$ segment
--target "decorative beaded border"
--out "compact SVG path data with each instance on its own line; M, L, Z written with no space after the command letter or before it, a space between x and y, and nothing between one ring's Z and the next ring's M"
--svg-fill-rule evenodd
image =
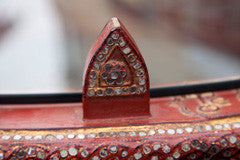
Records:
M59 148L52 148L49 146L44 147L38 144L37 146L20 145L16 146L11 146L8 151L0 149L0 159L6 159L6 158L11 160L31 158L58 160L64 158L83 158L95 160L99 160L103 158L118 160L121 158L126 158L129 160L134 160L150 158L153 160L166 159L164 160L185 159L204 159L204 155L209 159L213 157L218 158L230 158L239 157L240 143L240 138L238 134L226 134L221 137L213 140L204 140L204 138L200 138L186 139L177 144L173 146L168 143L159 141L154 141L143 143L135 147L130 146L116 145L107 144L99 146L98 145L91 148L86 147L77 145L65 145Z
M12 140L16 141L25 140L44 140L42 139L51 140L55 140L53 139L62 140L66 138L69 139L88 139L108 137L135 137L140 136L138 137L151 136L163 136L179 134L188 134L200 132L204 133L205 132L214 132L216 133L222 131L236 129L240 129L240 117L232 117L222 120L211 120L206 123L197 123L194 125L191 123L166 124L146 125L142 126L118 127L95 128L81 129L73 129L63 130L59 129L58 131L54 130L44 130L32 131L28 130L10 131L12 130L6 131L0 130L1 140ZM228 123L224 122L227 121Z
M135 94L141 94L147 91L148 73L144 73L146 72L142 62L141 61L138 56L133 52L135 52L131 45L130 46L128 40L126 40L121 30L118 29L111 33L101 49L95 56L92 60L96 59L96 62L93 63L93 66L90 71L89 76L89 84L87 88L87 95L90 97L97 96L119 96ZM99 77L97 76L100 68L103 67L101 64L109 55L109 51L115 47L116 47L116 45L120 47L120 49L124 54L124 55L134 72L135 78L136 83L135 83L131 86L112 86L108 83L108 87L96 87L95 85Z

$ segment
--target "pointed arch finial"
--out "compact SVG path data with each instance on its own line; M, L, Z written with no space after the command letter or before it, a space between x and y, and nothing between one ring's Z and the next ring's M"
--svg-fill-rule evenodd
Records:
M95 119L108 118L123 117L146 116L150 115L149 106L150 95L149 88L149 77L146 65L142 56L134 41L120 21L114 17L107 24L90 50L86 63L84 72L83 101L83 119Z

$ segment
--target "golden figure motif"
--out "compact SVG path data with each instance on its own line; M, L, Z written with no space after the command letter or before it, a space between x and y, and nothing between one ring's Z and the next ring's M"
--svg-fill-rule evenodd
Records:
M196 98L197 102L198 100L199 106L196 108L198 113L203 114L214 114L218 112L222 107L230 106L231 105L230 101L223 97L218 96L213 93L208 93L206 94L201 94L197 100Z
M214 94L215 93L209 92L210 93L205 93L197 95L193 94L194 95L190 95L174 97L168 104L171 107L177 108L179 111L179 112L186 116L191 117L193 117L201 115L206 115L215 114L219 112L222 107L230 106L231 105L230 101L225 98ZM197 106L193 108L189 108L186 102L192 100L193 100L197 102L198 106Z
M240 89L239 89L237 90L236 91L236 97L240 102Z
M184 103L187 98L186 96L178 96L173 98L172 98L171 102L168 103L169 106L175 108L176 108L180 111L179 112L186 116L190 117L194 117L199 116L193 111Z

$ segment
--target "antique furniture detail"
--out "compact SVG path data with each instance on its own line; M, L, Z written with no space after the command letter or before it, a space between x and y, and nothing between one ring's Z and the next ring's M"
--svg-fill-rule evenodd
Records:
M107 24L91 49L86 62L86 66L84 74L85 81L83 91L83 115L85 119L109 118L118 117L145 116L150 116L149 107L149 78L147 69L144 61L134 41L120 21L116 18L112 18Z
M24 103L4 102L0 95L0 160L77 160L81 159L88 160L207 160L240 160L240 91L239 87L228 89L226 85L220 90L202 92L196 91L179 95L174 94L170 96L160 97L150 97L149 81L148 72L144 61L135 43L122 24L117 18L112 18L105 27L90 51L86 64L82 103L79 95L79 101L53 102L43 100L36 103L32 101Z

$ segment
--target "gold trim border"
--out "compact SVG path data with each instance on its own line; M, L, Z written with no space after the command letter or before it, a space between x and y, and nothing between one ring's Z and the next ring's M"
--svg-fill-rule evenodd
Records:
M3 140L4 135L10 136L13 140L25 140L24 137L30 134L31 138L27 140L46 139L47 135L51 135L54 137L58 135L63 135L63 139L67 138L70 139L77 138L77 135L81 134L87 137L83 138L100 138L99 133L105 133L105 137L111 137L108 133L115 132L117 137L125 137L130 136L128 132L134 132L137 134L133 136L155 136L181 134L188 134L208 132L214 132L231 130L240 128L240 116L234 116L236 117L231 117L200 122L192 123L194 122L184 123L172 123L152 124L148 125L130 126L105 127L93 128L66 129L55 129L33 130L29 130L25 129L21 130L0 130L0 140ZM178 133L176 129L181 129L184 133ZM74 135L73 138L68 138L68 135ZM210 130L205 128L209 126L213 129ZM200 130L195 127L199 126L203 129ZM19 138L13 138L16 134ZM158 131L160 130L165 132L163 133ZM38 138L34 138L34 136L38 136ZM125 134L120 135L124 132ZM88 136L91 134L93 136Z

